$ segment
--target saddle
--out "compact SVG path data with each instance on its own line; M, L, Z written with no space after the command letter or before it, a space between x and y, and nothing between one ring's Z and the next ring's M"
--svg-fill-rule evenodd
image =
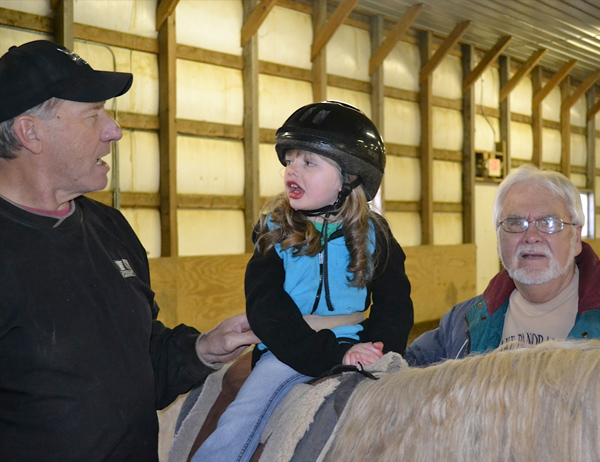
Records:
M351 366L340 366L321 377L294 387L274 412L261 436L261 441L251 460L253 462L300 462L315 461L328 450L327 444L346 405L356 387L365 380L376 379L378 374L396 371L407 365L398 353L387 353L380 361L364 369ZM181 427L175 436L169 453L168 462L190 461L197 450L216 427L220 416L234 399L251 371L251 353L245 353L232 363L226 365L220 370L209 377L196 401L187 415L183 417Z

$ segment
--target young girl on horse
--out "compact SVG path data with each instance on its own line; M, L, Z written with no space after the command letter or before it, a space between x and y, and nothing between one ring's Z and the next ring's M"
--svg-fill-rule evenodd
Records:
M404 266L405 256L384 218L370 210L368 202L374 198L381 184L385 165L385 147L382 139L373 123L361 111L345 103L326 101L305 106L294 112L277 132L275 146L279 160L285 167L284 183L285 191L267 203L254 234L256 249L246 269L245 285L247 314L251 327L262 341L253 351L254 368L233 402L222 415L216 430L202 445L193 458L193 462L234 462L249 461L258 445L261 432L273 410L293 386L325 373L337 365L366 365L374 363L387 351L404 353L414 318L409 285ZM369 307L371 312L366 320L363 314Z

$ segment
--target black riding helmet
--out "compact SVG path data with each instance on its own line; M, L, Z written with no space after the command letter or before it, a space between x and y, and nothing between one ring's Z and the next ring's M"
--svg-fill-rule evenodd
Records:
M307 105L295 111L277 131L275 146L280 161L285 167L285 153L291 149L306 150L332 159L340 166L343 174L358 176L361 182L345 184L352 188L362 183L368 200L373 200L381 184L386 162L384 142L373 122L360 110L346 103L335 101L325 101Z

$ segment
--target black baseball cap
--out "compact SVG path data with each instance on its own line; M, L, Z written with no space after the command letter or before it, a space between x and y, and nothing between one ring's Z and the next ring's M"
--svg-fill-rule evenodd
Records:
M96 71L85 61L75 53L63 46L47 40L39 40L12 47L0 59L0 123L15 117L53 97L80 102L100 102L119 96L127 92L131 86L133 78L131 73Z

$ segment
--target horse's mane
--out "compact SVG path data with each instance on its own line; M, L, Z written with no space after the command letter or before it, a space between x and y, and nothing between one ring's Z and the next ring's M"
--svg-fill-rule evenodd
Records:
M409 461L413 462L498 461L550 461L600 461L600 340L584 341L549 341L534 347L496 351L489 354L448 361L424 368L410 368L382 377L377 381L366 381L357 388L340 419L330 451L323 460L330 462L374 461L383 462Z

